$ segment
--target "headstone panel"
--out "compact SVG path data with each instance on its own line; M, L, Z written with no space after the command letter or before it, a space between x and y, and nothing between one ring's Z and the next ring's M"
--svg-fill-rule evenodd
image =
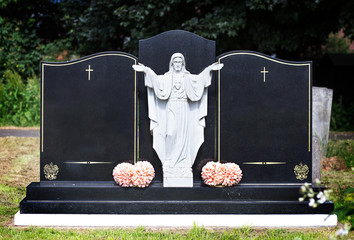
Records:
M333 90L331 89L320 87L313 87L312 90L313 99L312 97L313 107L312 111L313 115L312 123L313 127L313 135L318 137L320 144L321 158L326 158L328 140L329 134L331 115L332 102L333 96Z
M75 61L63 63L42 63L42 96L41 103L42 107L41 138L41 181L112 181L112 170L117 163L129 160L133 161L135 157L136 143L136 75L132 67L137 61L134 56L119 52L106 52L89 56Z
M153 69L155 73L160 75L166 73L169 69L169 64L172 54L178 52L184 55L186 63L186 69L193 74L198 74L215 61L215 42L201 37L192 33L180 30L175 30L162 33L151 38L139 41L139 62ZM162 166L152 146L152 137L150 133L150 122L148 117L147 92L144 82L143 75L141 74L138 81L139 101L139 157L150 161L154 165L156 173L155 181L162 181ZM204 142L199 150L198 154L193 167L194 173L194 179L200 180L200 171L196 170L201 160L215 157L215 105L215 77L208 89L208 114L206 118L206 127L204 130Z
M255 52L239 51L226 53L216 58L225 66L219 73L218 84L218 130L218 159L238 163L244 174L241 184L258 183L297 183L306 181L311 182L311 94L311 62L290 62L277 59Z

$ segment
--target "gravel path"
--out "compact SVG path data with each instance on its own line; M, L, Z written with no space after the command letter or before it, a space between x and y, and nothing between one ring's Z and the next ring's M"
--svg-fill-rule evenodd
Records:
M7 137L11 136L16 137L40 137L40 134L39 129L32 129L28 130L20 129L0 129L0 137Z

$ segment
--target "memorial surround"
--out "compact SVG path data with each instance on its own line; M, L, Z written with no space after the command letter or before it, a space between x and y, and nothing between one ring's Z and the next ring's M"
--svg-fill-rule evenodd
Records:
M316 208L309 208L307 202L299 202L299 187L306 182L312 182L312 139L311 112L312 62L293 62L277 59L260 53L248 51L233 51L215 57L215 42L186 31L176 30L162 33L156 36L139 42L139 58L123 52L103 52L65 63L42 63L41 98L40 182L29 184L26 197L20 204L20 216L39 214L94 214L143 215L147 214L171 216L188 215L232 215L250 214L255 216L260 214L283 215L289 214L304 215L313 214L319 216L328 215L333 209L333 203L328 201ZM139 62L152 68L158 75L167 72L169 59L177 51L184 55L188 71L198 74L206 67L215 62L224 63L223 69L213 74L212 82L208 89L208 112L204 134L204 142L199 150L193 169L193 187L163 188L162 166L153 148L149 125L146 88L144 84L143 74L135 72L131 66ZM148 188L123 188L116 185L112 177L112 170L118 163L148 160L155 168L155 178ZM210 160L237 163L243 171L243 178L236 187L209 187L202 182L200 176L201 167Z

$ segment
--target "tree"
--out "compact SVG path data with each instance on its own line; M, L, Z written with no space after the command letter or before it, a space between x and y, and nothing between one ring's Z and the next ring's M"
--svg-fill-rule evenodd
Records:
M64 34L57 16L57 4L49 0L38 0L35 2L27 0L20 1L16 0L3 0L0 4L0 59L1 63L0 70L1 77L6 69L10 69L19 73L25 79L31 76L39 73L39 62L42 58L43 50L42 52L43 45L55 40L59 38L60 34Z
M240 1L216 0L199 1L195 0L178 0L162 1L148 0L142 1L116 0L112 1L99 0L95 1L67 1L62 3L64 11L68 16L69 35L75 38L76 47L82 55L105 50L123 50L137 55L138 40L150 37L164 31L175 29L182 29L193 32L209 39L217 40L218 53L238 49L248 49L276 55L281 58L301 60L307 58L313 58L313 55L321 55L321 47L325 44L330 32L335 32L344 27L346 34L350 39L354 39L354 3L349 0L332 1L328 0L317 1L309 0L300 1L284 0L244 0ZM78 15L70 15L70 9L81 9Z

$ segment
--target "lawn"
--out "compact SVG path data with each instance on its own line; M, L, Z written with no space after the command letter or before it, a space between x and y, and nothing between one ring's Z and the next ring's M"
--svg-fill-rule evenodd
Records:
M171 229L145 228L141 227L137 228L61 228L17 227L13 225L13 216L19 209L19 203L25 196L25 188L30 182L39 181L39 138L27 138L7 137L5 138L0 138L0 239L329 239L345 222L349 222L348 216L334 228L275 228L271 229L255 228L246 226L241 228L204 228L200 226L196 226L192 228L178 228ZM327 187L333 189L332 199L338 206L344 203L346 198L345 191L353 186L353 172L352 168L344 167L340 169L335 168L333 169L327 167L322 172L322 178ZM348 236L342 239L350 239L354 238L353 230ZM353 146L354 141L351 141L348 146Z

